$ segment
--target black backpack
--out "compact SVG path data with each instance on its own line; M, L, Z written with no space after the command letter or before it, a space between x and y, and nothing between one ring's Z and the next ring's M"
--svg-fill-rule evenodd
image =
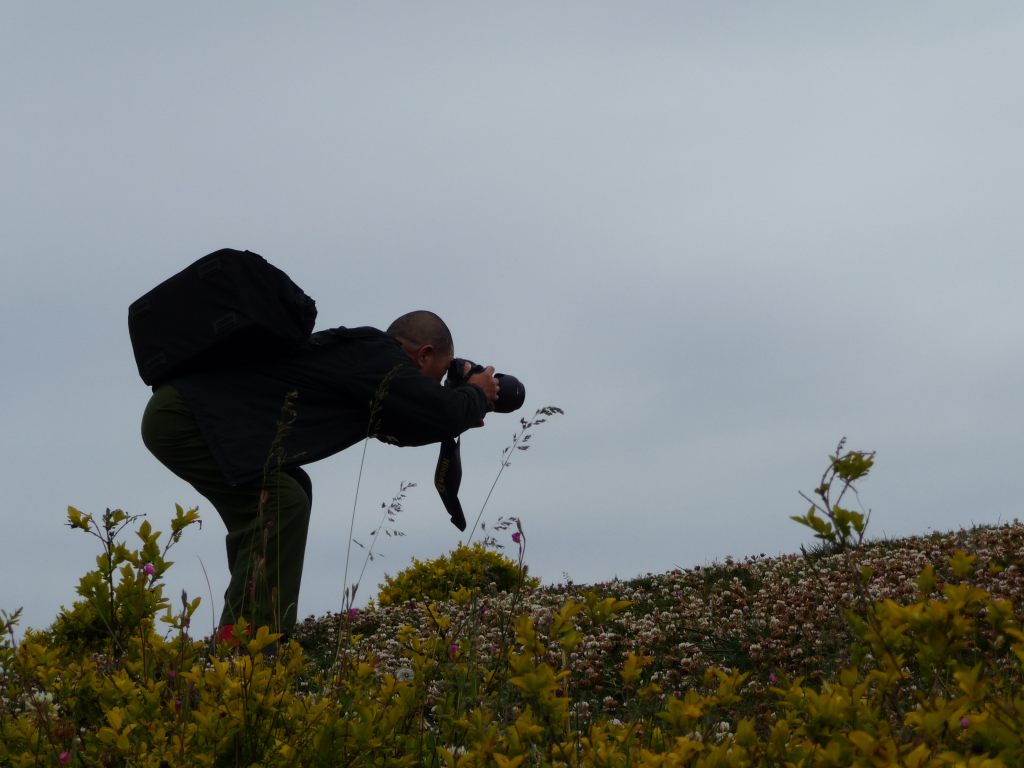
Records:
M203 257L160 284L130 305L128 323L133 351L141 379L154 388L178 375L232 365L281 353L295 348L311 335L316 317L315 302L284 273L254 252L222 249Z

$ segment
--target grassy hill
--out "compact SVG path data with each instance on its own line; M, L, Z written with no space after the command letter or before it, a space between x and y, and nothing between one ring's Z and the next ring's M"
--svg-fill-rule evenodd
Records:
M1024 766L1024 697L1022 693L1024 525L1017 523L865 544L848 552L753 558L587 586L568 584L531 589L462 591L452 598L307 619L288 646L277 645L266 629L217 650L188 632L198 601L181 600L179 609L163 598L161 578L167 567L149 523L139 525L140 549L112 545L114 535L137 520L115 510L98 521L69 509L69 523L86 531L106 531L106 552L78 587L83 600L47 632L28 631L20 644L9 631L0 641L0 765L177 766L435 766L446 768L553 766L890 766ZM171 528L173 539L196 518L180 508Z
M612 714L629 709L637 686L623 688L620 670L630 653L651 656L642 680L656 683L664 694L680 695L702 686L709 668L747 672L745 709L764 708L772 682L783 678L830 679L851 660L853 633L847 614L864 615L869 604L889 599L905 606L922 597L918 581L923 569L931 565L937 578L924 597L940 597L944 583L965 580L954 575L950 562L958 550L974 558L967 582L1011 602L1018 619L1024 615L1024 524L1014 523L868 543L845 554L809 553L726 561L707 566L585 586L572 584L548 586L521 594L493 594L471 602L413 603L362 612L348 620L338 614L308 619L296 629L296 637L318 664L328 665L338 645L339 633L351 632L359 637L349 650L376 658L382 669L394 672L404 664L403 647L396 642L402 627L413 627L422 639L440 632L435 613L451 619L443 635L480 655L481 662L501 644L509 614L530 613L545 641L550 662L571 670L570 694L579 712ZM585 603L587 594L630 602L607 621L596 625L582 611L576 620L583 639L564 661L559 644L546 635L559 606L569 597Z

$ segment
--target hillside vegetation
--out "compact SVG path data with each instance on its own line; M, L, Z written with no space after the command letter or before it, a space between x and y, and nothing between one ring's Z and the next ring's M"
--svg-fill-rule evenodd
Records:
M373 657L383 670L396 671L403 663L402 648L394 642L404 627L417 627L415 636L425 638L441 631L434 616L441 613L451 624L440 634L468 642L484 656L500 645L509 613L530 615L546 645L547 659L561 665L562 651L549 632L554 618L567 599L582 603L611 599L624 602L605 622L589 622L586 609L574 618L581 640L568 656L573 701L583 713L621 713L633 699L621 685L620 668L631 653L649 656L642 679L657 683L665 694L682 695L701 683L710 668L746 673L745 696L769 702L772 679L804 677L810 681L829 679L851 660L856 631L847 616L864 614L870 604L890 600L906 607L922 598L921 572L931 569L934 581L925 597L941 599L945 585L966 582L1012 604L1015 617L1024 616L1024 524L1014 521L1010 524L866 543L844 554L794 554L778 557L731 558L711 565L589 585L563 584L516 593L503 591L460 600L415 602L367 611L308 618L294 633L314 663L327 666L333 658L339 634L355 633L354 649ZM955 556L959 567L969 567L969 578L958 577L951 562ZM470 626L476 634L469 640L463 634ZM872 571L869 580L863 577L865 567Z
M891 541L867 541L868 515L842 507L842 499L871 468L874 454L844 450L840 441L805 514L792 518L812 530L819 542L810 552L778 558L759 557L603 584L537 587L526 571L526 534L517 519L492 528L512 541L517 558L464 551L413 567L387 584L389 606L307 619L290 638L240 622L215 641L190 634L199 599L168 600L162 592L168 552L199 516L178 506L167 540L147 522L115 509L97 517L69 508L67 525L97 538L102 552L76 589L80 599L48 628L14 641L18 614L0 613L7 630L0 641L0 766L440 766L445 768L735 766L1024 766L1022 524L1014 523ZM122 536L134 527L133 547Z
M79 592L89 596L44 632L31 631L16 645L11 631L0 651L0 765L190 766L203 765L501 766L1024 765L1024 700L1021 696L1023 525L1013 524L868 544L838 554L749 559L601 584L491 590L462 589L449 598L307 619L286 646L264 628L252 634L240 626L231 641L215 648L188 633L198 602L183 596L176 610L163 598L160 580L167 564L148 523L139 528L140 549L106 546L97 570L83 577ZM131 519L109 512L102 527L116 531ZM179 509L171 540L195 519ZM71 525L86 528L92 519L72 512Z

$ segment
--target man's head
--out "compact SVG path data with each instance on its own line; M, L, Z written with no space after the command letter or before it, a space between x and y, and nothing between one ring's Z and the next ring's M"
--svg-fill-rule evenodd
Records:
M454 357L454 346L450 331L442 319L434 313L426 310L417 310L403 315L395 320L387 329L387 333L399 341L403 349L424 374L437 381L441 380Z

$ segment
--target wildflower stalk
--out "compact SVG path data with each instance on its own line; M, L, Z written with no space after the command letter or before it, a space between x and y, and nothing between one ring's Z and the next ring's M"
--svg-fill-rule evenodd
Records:
M508 609L501 617L499 623L499 635L501 643L497 657L498 666L494 671L493 679L499 693L508 693L508 687L505 682L509 668L509 651L510 627L513 620L518 614L519 601L522 594L525 578L526 569L525 562L526 536L523 530L520 518L511 518L517 529L512 535L512 539L518 548L517 564L519 572L519 579L513 591L512 598Z
M526 451L530 447L528 442L532 436L530 430L534 427L545 422L549 416L565 413L562 409L554 406L548 406L537 409L532 419L528 420L524 417L520 419L520 431L513 436L512 443L503 450L499 469L478 513L473 526L467 539L467 545L471 542L477 528L491 496L505 468L509 467L514 450Z
M348 576L352 545L354 534L354 526L358 501L368 442L368 438L363 441L362 452L350 518L350 527L347 546L343 579L343 586L342 613L346 612L354 600L355 594L355 589L351 590L353 595L349 596L348 583Z
M0 641L0 648L3 648L3 642L9 642L12 651L17 651L18 644L15 635L15 628L19 622L24 608L20 607L10 613L0 608L0 630L9 637L9 641Z
M373 537L370 542L360 573L355 583L354 587L358 586L361 582L367 566L374 559L374 548L377 540L382 530L389 536L405 536L401 531L386 528L386 523L395 521L395 516L402 511L402 502L405 498L406 491L416 486L416 483L403 481L400 485L399 491L391 500L389 504L381 503L382 511L380 522L373 531ZM351 537L350 541L363 548L363 544ZM355 588L351 597L355 598Z
M368 443L370 438L377 436L380 424L381 413L389 390L390 384L400 367L396 365L385 375L371 400L366 437L363 441L362 452L350 519L350 528L347 546L343 579L342 602L342 613L345 614L352 606L359 583L354 585L349 595L348 577L352 545L355 527L355 520Z
M486 688L497 691L507 699L508 687L505 683L509 669L509 643L511 623L516 613L525 581L525 537L519 517L500 520L493 530L502 531L515 524L517 530L512 535L513 540L518 546L518 569L519 577L514 588L511 604L499 619L499 635L502 644L496 656L495 666L487 679L489 683ZM471 543L477 529L486 530L486 525L481 523L484 512L498 482L504 471L511 463L511 458L515 451L528 451L533 428L545 422L551 416L565 413L560 407L546 406L536 410L531 419L521 418L519 431L513 436L511 444L503 449L499 468L478 513L466 542L467 546ZM473 591L470 615L479 620L479 613L476 609L476 590ZM488 535L483 542L485 546L496 545L496 541ZM473 679L474 695L479 689L479 680ZM509 705L506 699L502 706Z
M290 390L285 394L272 443L264 463L261 482L261 488L257 503L257 525L251 534L250 548L258 535L262 537L258 555L254 555L249 564L249 587L242 595L242 613L244 617L246 596L250 601L250 626L256 630L259 600L262 590L268 590L272 606L272 629L281 629L282 607L276 603L280 592L280 538L275 536L275 544L278 548L275 559L279 566L276 574L268 574L266 566L271 520L267 518L267 504L271 498L268 489L269 479L273 475L275 479L274 499L280 516L280 486L282 469L287 462L298 457L286 455L284 448L284 441L298 415L294 404L299 394L297 390ZM218 639L215 632L215 644ZM288 606L282 608L287 611Z
M355 521L369 440L372 436L386 441L388 437L380 434L381 416L391 382L402 366L396 365L384 376L371 399L366 436L363 441L362 449L351 513L343 577L341 615L344 622L344 632L339 632L334 651L334 662L331 676L335 686L341 685L342 673L340 662L342 642L349 644L351 640L351 615L358 589L366 566L365 562L358 578L354 584L349 585L349 573L355 530Z

